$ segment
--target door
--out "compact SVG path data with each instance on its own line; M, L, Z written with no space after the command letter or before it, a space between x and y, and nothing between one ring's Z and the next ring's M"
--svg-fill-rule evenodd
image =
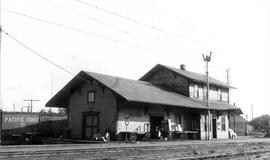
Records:
M163 116L150 116L150 126L151 138L154 139L158 137L158 133L157 130L160 129L161 129L161 125L163 120Z
M97 113L91 113L89 114L85 114L83 118L83 138L86 139L92 139L95 133L96 135L98 132L99 117Z
M217 122L216 118L213 118L212 121L213 127L212 131L213 135L213 138L217 138L217 133L216 120Z

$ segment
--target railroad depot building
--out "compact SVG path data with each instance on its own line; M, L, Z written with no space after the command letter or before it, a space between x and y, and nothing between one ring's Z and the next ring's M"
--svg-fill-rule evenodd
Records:
M46 104L47 107L64 107L68 109L68 125L70 132L70 138L77 139L87 139L92 138L95 133L105 133L106 129L110 131L111 135L119 135L126 132L134 132L141 134L148 132L154 133L156 129L166 125L166 131L175 131L175 133L187 133L187 138L198 139L207 139L207 128L210 127L210 138L228 138L229 120L229 116L242 113L241 109L229 104L229 91L232 87L216 79L209 77L210 91L209 89L210 109L210 125L208 125L208 108L206 104L206 80L205 75L187 71L183 65L178 69L158 64L138 80L134 80L90 72L84 71L80 72L53 97ZM126 121L127 114L129 117Z

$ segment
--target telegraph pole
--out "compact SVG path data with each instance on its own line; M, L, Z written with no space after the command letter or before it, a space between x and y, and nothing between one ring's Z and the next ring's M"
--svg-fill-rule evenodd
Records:
M40 100L32 99L26 99L23 101L30 101L30 111L32 114L33 103L34 101L38 101Z
M28 103L28 106L22 106L21 108L21 112L23 112L23 108L27 108L27 113L29 113L30 105L30 103Z
M54 72L52 70L51 77L51 98L53 95L53 86L54 76Z
M13 111L15 112L16 111L15 104L14 102L13 104Z
M1 69L2 71L2 66L1 59L2 61L1 55L2 41L2 31L1 18L2 14L1 13L1 0L0 1L0 109L2 109L2 101L3 103L2 98L2 85L1 87L2 79L1 81L2 77L2 74Z
M227 85L230 85L230 68L226 69L227 76L226 77L227 81ZM228 103L230 103L230 88L228 88Z
M251 106L251 120L253 120L253 103Z
M209 77L208 64L211 60L211 56L212 52L210 52L210 55L206 55L206 57L203 53L203 56L202 54L204 62L206 62L206 69L207 85L207 89L206 98L207 102L208 114L208 120L207 124L208 122L207 133L207 140L210 140L210 127L211 123L210 118L210 108L209 93Z
M251 106L251 121L253 121L253 103ZM253 125L252 127L252 132L253 130Z
M227 70L226 68L227 77L226 75L227 84L230 85L230 68L229 68Z

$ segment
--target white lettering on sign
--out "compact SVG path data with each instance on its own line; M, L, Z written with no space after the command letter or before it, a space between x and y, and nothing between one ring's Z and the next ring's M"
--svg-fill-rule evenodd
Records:
M26 120L26 122L31 123L38 123L38 118L37 117L35 118L27 117Z
M38 117L25 117L27 118L23 117L5 117L4 120L4 122L13 123L38 123L39 119Z

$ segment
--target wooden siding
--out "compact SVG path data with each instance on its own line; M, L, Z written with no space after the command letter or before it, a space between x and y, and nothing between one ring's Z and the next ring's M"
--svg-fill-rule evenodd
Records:
M189 95L188 90L188 84L187 80L183 77L172 72L172 71L165 69L163 70L158 72L152 77L152 81L148 81L151 83L156 84L161 84L165 85L178 92L182 94L183 95L187 96Z
M149 83L166 85L168 87L183 95L193 98L197 98L201 100L205 100L206 98L206 86L201 83L193 82L194 81L189 82L186 78L180 75L178 75L167 69L164 69L157 72L153 75L151 79L148 80ZM229 102L228 89L223 88L214 86L210 86L209 95L210 100L215 101ZM195 96L190 94L195 92L193 91L194 84L198 86L198 97L193 97ZM219 99L218 91L220 88L222 100Z
M220 139L224 139L229 138L229 130L228 132L229 128L229 123L228 116L227 114L223 114L224 117L225 115L225 130L222 130L222 126L221 121L222 116L216 117L217 119L217 138Z
M194 98L196 98L202 100L206 100L206 94L207 90L206 86L200 83L191 82L189 85L189 97ZM225 102L229 103L228 89L226 89L210 86L209 91L209 99L212 101L216 101Z
M160 116L164 118L164 120L168 121L170 125L168 126L170 131L200 131L200 114L199 110L179 109L169 109L163 106L158 106L160 107L154 106L148 107L147 111L143 106L137 106L137 107L130 105L130 106L123 108L119 111L117 125L117 134L121 132L126 132L126 130L129 132L146 133L144 132L150 131L151 124L150 121L150 117L153 116ZM124 116L125 116L127 112L130 116L129 120L128 118L129 123L126 129L125 120ZM180 125L181 129L178 128Z
M68 122L69 128L71 132L71 138L79 139L82 138L83 124L83 114L90 112L98 112L99 114L99 132L104 134L105 130L105 129L109 129L113 132L115 131L116 115L117 110L116 109L116 100L111 90L108 89L101 86L98 82L93 80L91 84L91 82L86 83L75 91L70 97L69 102L69 120ZM93 103L87 103L87 93L90 91L95 91L95 102Z
M150 107L146 110L143 105L141 105L136 107L133 105L129 105L131 106L128 106L119 110L118 114L117 127L117 134L121 132L126 132L125 120L124 116L128 113L130 117L128 120L129 121L129 125L127 127L127 131L129 132L133 132L135 131L139 133L144 133L148 131L150 131L150 116L156 115L165 117L163 118L166 119L167 119L166 113L165 113L164 109L160 107L158 108L154 107Z
M217 115L213 113L214 114L210 114L210 132L210 137L213 138L213 124L212 119L215 118L216 120L216 133L217 139L224 139L228 138L229 134L228 135L229 126L229 122L227 113L222 114L225 116L225 129L223 132L221 122L221 116L216 117L218 116ZM208 118L205 114L205 113L200 115L200 135L202 140L206 140L207 138L207 131L205 127L206 126L207 128L207 124Z

